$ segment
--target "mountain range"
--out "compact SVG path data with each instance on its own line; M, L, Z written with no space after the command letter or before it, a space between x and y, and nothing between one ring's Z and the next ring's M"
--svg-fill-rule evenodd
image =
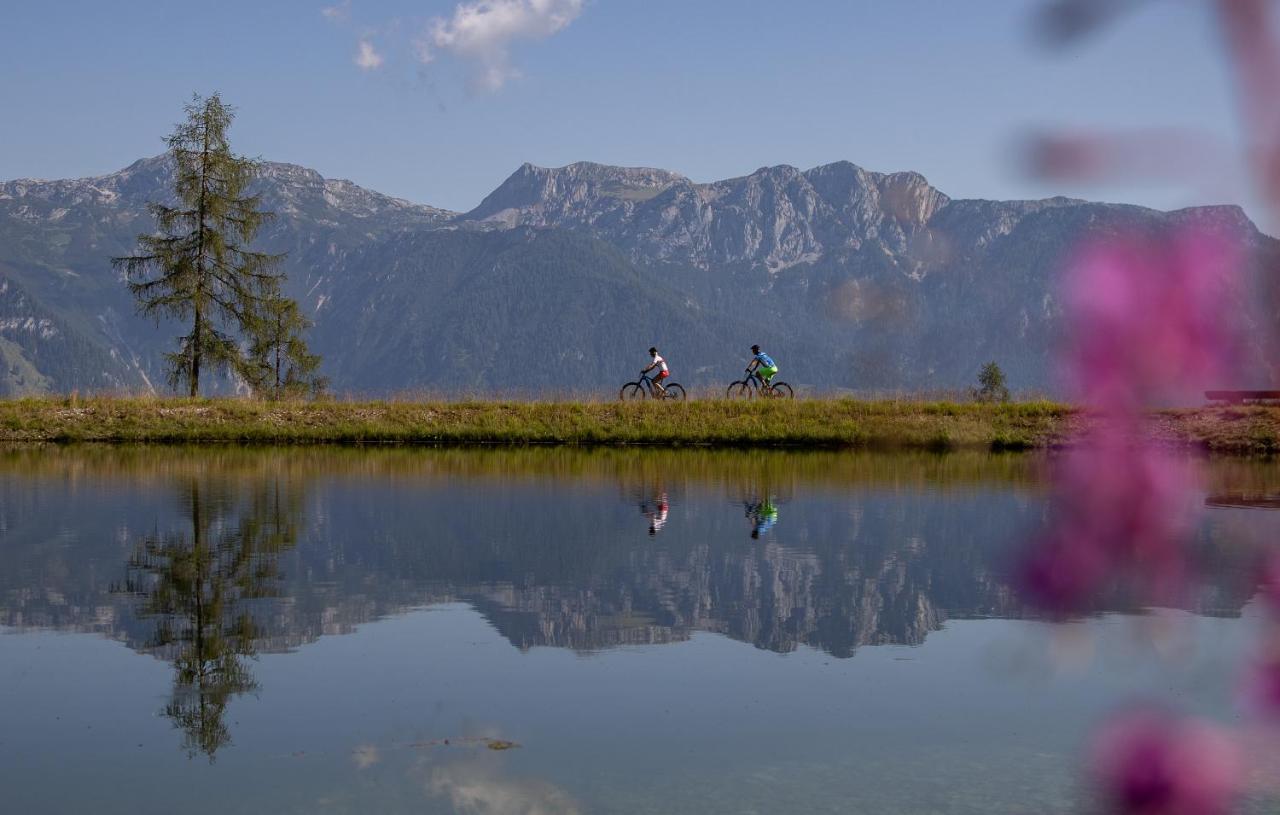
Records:
M286 254L287 289L315 323L309 339L336 391L356 394L573 392L610 394L647 362L646 348L657 344L687 388L718 390L742 372L751 343L761 343L780 363L784 378L811 391L953 390L972 384L983 362L997 360L1015 390L1055 392L1052 353L1064 330L1057 280L1070 250L1084 238L1131 230L1171 230L1194 222L1238 235L1251 257L1250 273L1232 286L1241 324L1251 337L1248 386L1275 381L1271 336L1278 241L1261 234L1238 207L1205 207L1169 212L1058 197L1030 202L951 199L914 172L880 174L843 161L803 171L787 166L761 168L747 176L704 184L664 170L580 163L554 169L523 165L470 212L458 213L396 199L294 165L265 162L253 189L279 217L259 235L258 248ZM137 235L154 228L146 204L171 198L172 165L164 156L141 160L118 172L84 180L0 182L0 395L81 390L164 391L163 352L171 350L178 325L141 319L109 259L132 252Z

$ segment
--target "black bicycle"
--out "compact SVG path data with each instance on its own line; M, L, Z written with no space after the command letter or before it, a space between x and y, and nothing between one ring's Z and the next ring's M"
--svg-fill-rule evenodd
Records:
M730 399L748 399L757 396L779 398L794 398L794 392L790 385L781 381L774 381L766 385L756 372L747 369L745 379L731 383L726 390L726 397Z
M619 399L625 401L649 398L662 399L685 400L686 394L682 386L672 381L662 386L662 390L656 388L653 380L649 375L642 373L638 381L625 384L619 392Z

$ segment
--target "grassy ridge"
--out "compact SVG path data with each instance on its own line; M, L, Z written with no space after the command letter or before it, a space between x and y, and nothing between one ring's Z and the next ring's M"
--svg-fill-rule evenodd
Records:
M96 398L41 398L0 400L0 442L113 442L388 443L846 447L928 449L974 448L1019 449L1050 447L1066 442L1092 421L1068 406L1043 401L998 405L948 402L864 401L848 399L734 402L719 400L661 403L497 401L265 402L242 399ZM1280 453L1280 407L1222 407L1153 412L1153 434L1165 443L1235 453Z
M1069 409L1048 402L999 405L859 401L851 400L637 402L629 403L481 401L459 402L263 402L239 399L95 398L84 400L34 398L0 401L0 441L209 442L310 443L346 442L663 445L889 446L915 448L1042 446L1056 439Z

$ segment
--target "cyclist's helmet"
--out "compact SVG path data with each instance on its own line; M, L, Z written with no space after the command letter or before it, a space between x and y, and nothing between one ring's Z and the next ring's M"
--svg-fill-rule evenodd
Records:
M651 347L648 352L652 355L657 355L658 351L656 347Z
M754 353L758 353L760 350L760 346L758 345L752 345L750 350Z

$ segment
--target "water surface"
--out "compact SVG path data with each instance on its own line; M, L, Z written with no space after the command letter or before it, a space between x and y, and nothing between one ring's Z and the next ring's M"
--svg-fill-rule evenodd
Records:
M1079 754L1093 724L1133 698L1155 698L1226 722L1237 720L1234 673L1259 625L1250 566L1274 538L1279 517L1262 508L1280 489L1274 464L1213 462L1195 554L1202 575L1179 609L1146 610L1118 596L1098 598L1097 614L1061 624L1037 619L1023 607L1007 578L1010 550L1047 523L1042 460L1025 455L513 450L146 448L21 448L0 452L0 779L7 812L458 812L462 813L943 812L1068 812L1080 806Z

